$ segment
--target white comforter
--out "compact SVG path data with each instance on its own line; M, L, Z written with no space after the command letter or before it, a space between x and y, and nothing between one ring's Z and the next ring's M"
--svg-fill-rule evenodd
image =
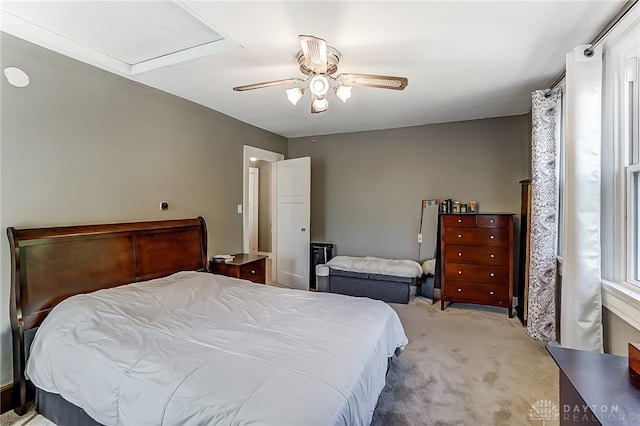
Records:
M83 409L98 422L109 425L189 425L210 424L233 425L369 425L379 395L384 385L388 357L403 350L407 340L397 314L385 303L369 299L277 288L207 273L181 272L168 277L72 297L59 304L46 319L38 331L27 366L27 376L41 389L58 394Z

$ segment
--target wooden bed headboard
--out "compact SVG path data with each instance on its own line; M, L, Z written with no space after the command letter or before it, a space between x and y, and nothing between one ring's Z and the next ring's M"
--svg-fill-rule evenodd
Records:
M20 381L20 400L24 403L24 372L26 357L24 332L40 325L47 315L56 304L71 296L139 281L162 277L182 270L206 270L207 242L206 224L202 217L190 219L26 229L7 228L11 254L11 293L10 312L14 351L14 381Z

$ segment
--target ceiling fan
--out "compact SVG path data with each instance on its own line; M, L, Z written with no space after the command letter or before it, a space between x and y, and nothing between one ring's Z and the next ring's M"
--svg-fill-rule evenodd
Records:
M402 77L362 74L341 74L334 76L337 71L341 55L339 51L333 47L327 45L325 40L309 35L299 35L301 49L297 54L300 71L307 76L303 78L291 78L257 83L234 87L233 91L244 91L268 87L291 84L296 86L285 91L290 102L295 105L302 97L305 91L305 85L308 80L308 88L311 93L311 113L318 113L326 111L328 107L327 93L332 86L336 96L345 103L351 96L351 86L359 86L399 90L403 90L408 84L407 78Z

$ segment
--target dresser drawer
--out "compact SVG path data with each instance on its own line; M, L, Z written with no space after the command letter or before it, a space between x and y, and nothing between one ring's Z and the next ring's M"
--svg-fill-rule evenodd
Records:
M465 215L445 215L443 219L444 226L455 227L476 227L476 220L474 215L467 216Z
M474 264L450 263L447 262L444 269L445 277L447 280L466 281L470 281L504 285L508 285L509 281L509 266L480 265Z
M260 260L255 262L254 262L240 266L239 274L239 278L249 280L256 283L265 283L265 260Z
M500 228L496 229L464 228L445 227L445 233L444 238L445 244L462 245L471 245L495 247L509 247L509 230Z
M500 215L477 215L476 218L476 226L482 228L509 228L510 216Z
M509 286L476 283L470 282L448 281L444 293L444 300L454 300L460 302L487 304L509 307Z
M491 265L498 265L509 266L509 251L507 247L485 247L456 245L448 245L445 249L445 261L455 263L465 263Z

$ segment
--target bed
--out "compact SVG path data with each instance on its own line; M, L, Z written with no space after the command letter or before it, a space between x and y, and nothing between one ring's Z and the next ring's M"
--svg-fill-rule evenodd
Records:
M355 424L369 424L384 384L389 358L400 353L408 342L396 313L384 303L368 299L277 288L207 273L206 268L206 227L203 218L181 220L54 228L7 229L12 250L12 282L11 315L14 344L14 375L19 387L23 411L26 400L27 378L35 385L37 408L44 416L59 424ZM24 336L38 328L32 346Z
M370 257L336 256L327 263L329 270L329 279L328 292L360 297L366 297L383 301L389 303L398 303L407 304L410 299L412 288L416 289L423 274L422 267L416 262L411 260Z

